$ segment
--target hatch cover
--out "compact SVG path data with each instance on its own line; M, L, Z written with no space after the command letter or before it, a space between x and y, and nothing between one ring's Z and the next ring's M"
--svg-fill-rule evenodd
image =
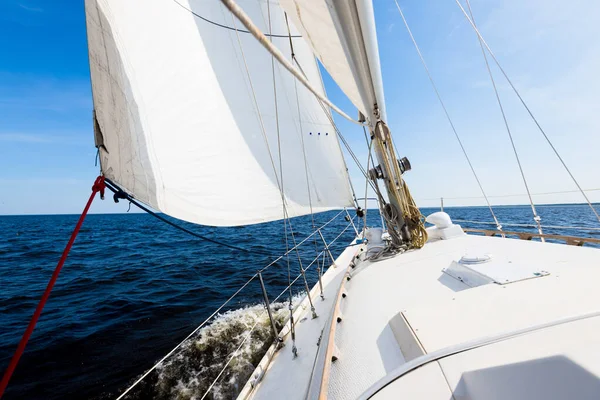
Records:
M491 255L487 255L479 256L465 256L458 261L453 261L450 266L441 270L445 273L471 287L494 283L503 285L529 279L537 278L549 275L549 272L544 270L538 266L525 263L515 263L509 260L495 260Z

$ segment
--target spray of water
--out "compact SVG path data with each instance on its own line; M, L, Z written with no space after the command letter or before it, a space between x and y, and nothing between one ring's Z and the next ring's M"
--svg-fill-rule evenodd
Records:
M264 305L260 304L226 312L217 316L211 324L201 329L196 336L187 341L172 356L159 366L133 390L128 399L201 399L231 357L247 336L252 327L256 324L250 335L205 399L219 400L235 398L242 389L274 340L268 317ZM270 304L279 332L289 317L288 302ZM292 299L295 305L300 303L302 294Z

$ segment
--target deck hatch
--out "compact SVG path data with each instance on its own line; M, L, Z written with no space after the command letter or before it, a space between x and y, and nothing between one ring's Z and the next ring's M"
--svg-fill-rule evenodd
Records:
M537 278L549 275L549 272L542 269L535 265L520 263L514 263L509 260L495 260L487 254L486 257L479 257L480 262L472 262L473 257L462 258L458 261L453 261L449 267L441 271L471 287L475 287L491 283L503 285L525 280Z

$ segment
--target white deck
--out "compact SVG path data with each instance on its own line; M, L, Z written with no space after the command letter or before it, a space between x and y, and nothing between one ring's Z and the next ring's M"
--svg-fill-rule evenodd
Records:
M355 399L407 362L389 322L401 311L414 337L417 350L427 354L466 342L551 322L600 310L600 250L596 249L491 237L466 236L428 243L423 249L406 253L384 261L359 263L345 289L348 296L341 301L342 322L337 325L335 343L339 351L339 359L332 364L327 396L332 399ZM434 399L529 398L564 398L566 392L574 394L571 398L600 398L600 320L596 317L550 327L434 361L404 376L377 393L374 398L397 398L403 394L410 398ZM327 271L325 287L327 302L316 301L320 318L299 323L297 329L300 357L292 359L289 345L278 353L254 395L254 399L304 399L317 350L316 344L324 325L344 270L357 247L351 247L339 258L338 268ZM465 255L491 253L495 262L510 269L518 266L547 271L549 275L501 285L494 283L472 288L441 271ZM577 392L569 383L567 392L557 389L566 378L576 383ZM520 383L509 383L522 376Z

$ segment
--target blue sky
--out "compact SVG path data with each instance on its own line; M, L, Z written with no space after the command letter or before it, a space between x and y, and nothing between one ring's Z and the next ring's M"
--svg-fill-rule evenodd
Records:
M79 213L99 170L95 166L91 119L92 109L82 0L3 0L0 4L0 214ZM597 2L574 0L567 5L557 0L472 0L475 16L484 36L584 188L600 188L600 80L597 75L600 70L600 6ZM474 33L453 0L400 0L401 5L487 193L492 196L525 193ZM376 0L375 5L389 122L401 155L409 156L414 168L406 177L419 206L439 205L438 197L446 197L446 205L483 205L480 193L432 90L392 0ZM498 72L494 70L532 193L542 193L576 189ZM337 117L340 127L362 160L367 160L361 129ZM581 202L579 193L534 196L538 203ZM354 116L355 110L327 77L326 86L332 100ZM124 212L127 206L106 201L94 203L92 212ZM526 196L490 198L494 204L524 204ZM357 191L364 191L364 180L349 159L349 166ZM592 201L600 201L600 190L588 193Z

